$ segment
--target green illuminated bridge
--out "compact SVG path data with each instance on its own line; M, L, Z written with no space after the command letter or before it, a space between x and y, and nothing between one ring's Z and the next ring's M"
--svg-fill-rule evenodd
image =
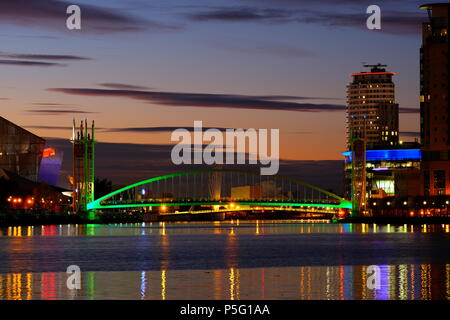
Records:
M152 209L164 213L187 211L202 211L209 210L224 211L258 209L268 208L290 210L327 210L331 212L341 209L351 209L350 202L332 193L307 183L290 178L279 176L261 176L258 172L239 170L217 169L199 170L170 174L153 178L139 182L115 191L88 204L87 210L116 209L124 209L156 207Z

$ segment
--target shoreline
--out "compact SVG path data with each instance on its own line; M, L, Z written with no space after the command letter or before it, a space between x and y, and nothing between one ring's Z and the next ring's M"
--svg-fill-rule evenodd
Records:
M339 221L339 223L349 223L374 224L372 223L379 224L450 224L450 217L355 217L351 218L346 218Z
M142 213L127 214L125 213L102 213L98 215L96 220L90 220L84 215L62 214L45 212L37 213L25 213L21 213L9 214L8 213L0 214L0 227L27 226L50 225L61 225L78 224L82 225L95 224L99 225L121 223L166 222L203 222L226 221L239 220L243 221L268 220L277 220L290 221L294 222L299 219L312 221L309 223L318 223L317 220L329 220L329 223L343 224L347 223L356 224L390 224L394 225L413 224L450 224L450 217L352 217L336 220L329 218L309 217L289 217L285 215L276 216L272 215L264 217L259 216L257 217L252 216L248 217L229 217L225 219L202 218L200 219L183 219L181 216L180 219L156 219L152 221L147 221Z

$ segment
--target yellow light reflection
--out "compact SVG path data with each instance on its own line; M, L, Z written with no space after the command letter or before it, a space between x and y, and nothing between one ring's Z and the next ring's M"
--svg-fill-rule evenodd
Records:
M235 270L234 268L230 268L229 277L229 284L230 286L229 290L230 294L230 300L235 300Z
M165 236L166 236L166 223L164 222L160 222L160 235Z
M162 300L166 300L166 270L162 269L161 272L161 298Z
M305 295L304 291L305 283L305 267L300 267L299 276L299 296L300 300L305 300Z
M7 300L22 300L22 274L18 273L14 273L12 274L8 274L7 277Z
M396 266L394 265L390 265L388 266L389 282L389 289L390 289L388 294L389 296L389 300L395 300L396 298L395 293L396 295L396 285L397 281L396 272Z
M239 292L240 288L239 279L239 269L233 268L234 267L230 268L229 277L229 285L230 285L229 289L230 295L230 300L238 300L239 298Z
M361 271L361 282L362 284L366 284L367 282L367 276L368 278L367 270L367 266L362 266ZM363 285L361 290L362 298L363 300L367 299L368 289L367 285Z
M408 299L408 272L407 265L399 265L399 299L404 300Z
M26 276L26 298L27 300L31 300L32 298L32 273L27 273Z
M430 266L428 265L421 265L421 295L422 293L421 299L424 300L428 300L432 297L430 297L430 292L429 283L431 279L430 272Z

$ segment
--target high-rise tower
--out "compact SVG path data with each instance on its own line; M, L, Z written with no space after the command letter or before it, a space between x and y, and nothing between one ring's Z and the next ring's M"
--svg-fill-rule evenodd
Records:
M437 3L420 6L428 11L429 21L422 24L422 45L420 53L421 76L420 87L420 120L422 152L421 174L422 184L421 193L426 196L445 195L450 195L450 108L448 99L449 95L449 53L448 30L450 15L450 3Z
M365 65L365 67L371 67L370 72L363 72L351 74L353 78L352 82L347 86L347 136L348 148L350 149L352 140L357 139L364 139L368 149L379 147L395 147L398 143L398 104L395 103L395 86L392 80L392 76L396 73L386 71L385 65L378 64L376 65Z
M94 121L92 121L91 131L88 128L87 120L82 121L78 130L76 127L75 120L73 120L73 132L71 141L73 145L73 211L76 213L87 211L87 204L94 201L94 147L95 143L94 136Z

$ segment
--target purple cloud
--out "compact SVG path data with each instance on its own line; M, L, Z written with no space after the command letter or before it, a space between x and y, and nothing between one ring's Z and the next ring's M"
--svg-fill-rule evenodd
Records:
M0 3L0 23L18 25L30 28L41 27L64 32L68 31L66 27L66 20L68 16L65 9L74 3L61 0L2 0ZM81 4L80 7L82 11L82 30L87 32L96 33L110 33L121 32L152 31L175 30L179 28L125 14L120 9L107 8L91 5Z

